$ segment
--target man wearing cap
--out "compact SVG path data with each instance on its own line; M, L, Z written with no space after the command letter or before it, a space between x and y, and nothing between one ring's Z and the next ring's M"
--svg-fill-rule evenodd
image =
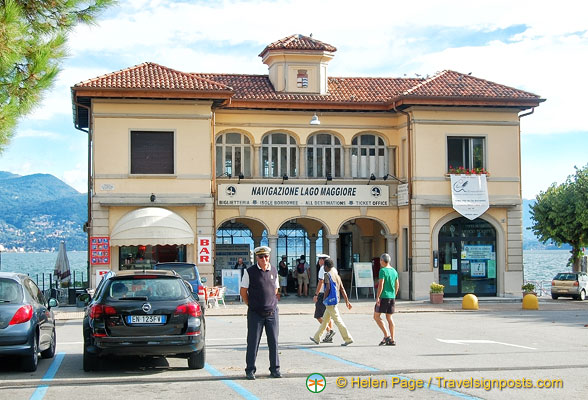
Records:
M316 291L313 300L315 303L315 308L314 317L321 325L323 321L323 316L325 312L326 308L323 302L324 298L324 274L325 276L324 262L330 256L326 254L318 254L318 265L320 268L318 274L318 279ZM334 337L336 332L333 329L333 321L334 320L330 319L327 325L327 332L322 342L325 343L332 343Z
M269 352L270 374L271 378L281 378L278 351L279 318L277 304L279 287L278 274L276 268L271 266L269 260L271 249L266 246L261 246L254 249L256 264L246 269L242 278L240 292L241 297L248 306L247 319L247 325L246 376L248 380L254 380L256 369L255 363L262 333L265 328Z

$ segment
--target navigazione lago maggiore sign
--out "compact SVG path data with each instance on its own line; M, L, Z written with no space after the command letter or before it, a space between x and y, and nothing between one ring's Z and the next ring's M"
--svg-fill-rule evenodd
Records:
M218 189L218 205L233 206L273 206L292 207L309 206L318 207L322 206L331 207L387 206L389 206L389 186L369 185L301 185L267 184L219 184Z

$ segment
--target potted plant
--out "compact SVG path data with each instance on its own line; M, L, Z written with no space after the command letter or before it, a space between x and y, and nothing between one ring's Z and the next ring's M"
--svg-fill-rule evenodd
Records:
M444 289L444 285L433 282L430 286L430 299L431 303L435 304L439 304L443 303Z
M535 285L533 283L527 282L526 284L522 285L521 289L523 290L523 297L528 294L531 294L536 295L535 289Z

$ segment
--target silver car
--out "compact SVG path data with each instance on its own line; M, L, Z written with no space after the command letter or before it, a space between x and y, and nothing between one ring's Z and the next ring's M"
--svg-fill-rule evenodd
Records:
M25 371L31 372L37 369L39 352L42 358L53 358L56 346L55 323L52 307L57 305L57 299L51 299L47 302L44 296L35 283L26 274L0 272L0 356L16 356L20 358L21 368Z
M551 295L553 299L557 299L559 297L571 297L581 301L585 300L588 289L588 274L584 272L565 272L563 273L559 273L552 279Z

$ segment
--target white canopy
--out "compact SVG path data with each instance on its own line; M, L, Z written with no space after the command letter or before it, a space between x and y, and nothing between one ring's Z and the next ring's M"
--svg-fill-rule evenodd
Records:
M183 245L194 244L194 233L190 226L182 217L171 211L163 208L150 207L135 210L128 213L121 218L112 230L110 244L114 246L147 245Z

